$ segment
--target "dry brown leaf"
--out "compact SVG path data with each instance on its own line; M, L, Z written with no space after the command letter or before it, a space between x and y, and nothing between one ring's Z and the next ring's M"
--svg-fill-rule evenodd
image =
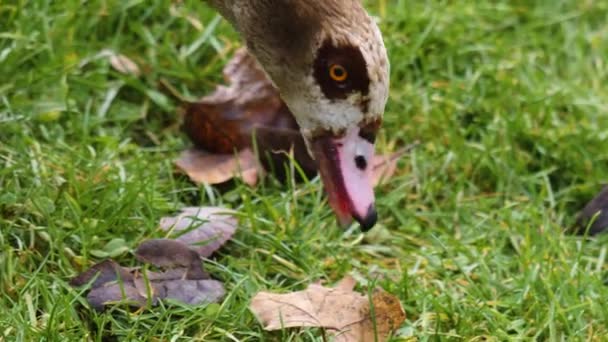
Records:
M176 216L162 218L160 222L160 229L180 234L175 240L188 245L202 257L207 257L211 255L232 237L236 230L238 221L234 216L234 212L225 208L215 207L186 207Z
M112 67L117 71L123 74L128 75L136 76L137 77L141 75L140 67L132 60L126 56L118 53L113 52L113 53L109 55L109 61Z
M277 294L266 292L260 292L253 297L250 307L252 311L263 325L265 330L276 330L293 327L322 327L335 334L335 341L345 342L373 341L377 331L378 341L385 341L394 329L399 327L405 318L405 314L398 299L380 289L375 290L372 296L374 319L370 307L369 297L353 291L350 287L355 284L350 280L343 280L338 287L330 288L315 284L310 284L307 290L284 294Z
M226 182L236 177L240 177L244 183L252 186L257 183L260 172L257 160L251 149L247 148L235 154L213 154L197 149L192 148L183 152L175 162L178 168L187 174L192 181L198 184L204 183L209 184L218 184Z

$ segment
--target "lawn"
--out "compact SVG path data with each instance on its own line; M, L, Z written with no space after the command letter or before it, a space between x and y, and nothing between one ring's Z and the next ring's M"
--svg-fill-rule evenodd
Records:
M327 205L319 180L285 186L269 177L255 189L239 183L229 189L195 185L175 171L173 161L190 143L180 129L180 99L197 99L222 81L221 69L241 43L232 28L201 1L88 1L8 0L0 3L0 341L156 340L322 341L318 328L265 333L247 307L257 290L295 291L321 279L331 284L351 273L363 289L374 284L399 297L408 316L394 340L604 340L608 337L607 236L587 237L568 232L579 209L598 192L608 172L608 2L587 0L407 1L366 1L367 8L378 18L391 60L391 92L377 149L388 153L419 139L421 145L400 160L397 175L376 189L380 224L364 235L355 227L341 231ZM234 239L205 264L209 273L226 284L227 296L222 303L195 307L169 303L135 312L120 305L103 313L91 312L80 290L70 288L69 279L101 259L98 253L114 238L124 238L130 250L116 258L125 265L135 264L132 249L146 239L163 236L157 228L159 218L190 205L220 205L239 210L240 228ZM133 77L116 72L101 52L118 51L142 66L142 77Z

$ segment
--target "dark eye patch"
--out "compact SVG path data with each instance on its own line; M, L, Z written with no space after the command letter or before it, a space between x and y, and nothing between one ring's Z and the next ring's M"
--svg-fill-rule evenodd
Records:
M334 46L330 41L326 41L319 49L313 67L313 74L315 79L320 86L323 93L328 99L345 99L350 93L359 92L364 96L368 94L370 81L367 71L367 66L364 58L359 48L350 45L338 46ZM341 65L349 75L344 81L337 81L331 78L330 67L335 64Z

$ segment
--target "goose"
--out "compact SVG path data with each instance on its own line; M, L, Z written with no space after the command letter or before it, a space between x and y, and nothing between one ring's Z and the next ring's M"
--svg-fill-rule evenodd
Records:
M389 87L389 62L380 30L358 0L207 0L236 30L244 41L247 48L263 69L298 122L309 153L317 163L321 180L328 195L328 201L335 214L340 225L347 226L355 219L365 232L375 225L378 217L374 202L374 192L371 179L371 162L373 157L376 134L381 125Z

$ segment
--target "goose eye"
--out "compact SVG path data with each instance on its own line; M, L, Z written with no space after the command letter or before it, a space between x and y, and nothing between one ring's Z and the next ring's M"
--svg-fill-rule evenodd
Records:
M370 79L368 73L366 61L359 48L351 45L335 46L331 40L326 40L318 50L313 65L313 76L318 86L320 87L323 94L328 100L345 99L350 95L357 92L364 96L369 94Z
M329 74L332 80L339 82L341 82L345 81L348 77L348 73L347 71L342 65L338 64L334 64L330 66L329 70Z

